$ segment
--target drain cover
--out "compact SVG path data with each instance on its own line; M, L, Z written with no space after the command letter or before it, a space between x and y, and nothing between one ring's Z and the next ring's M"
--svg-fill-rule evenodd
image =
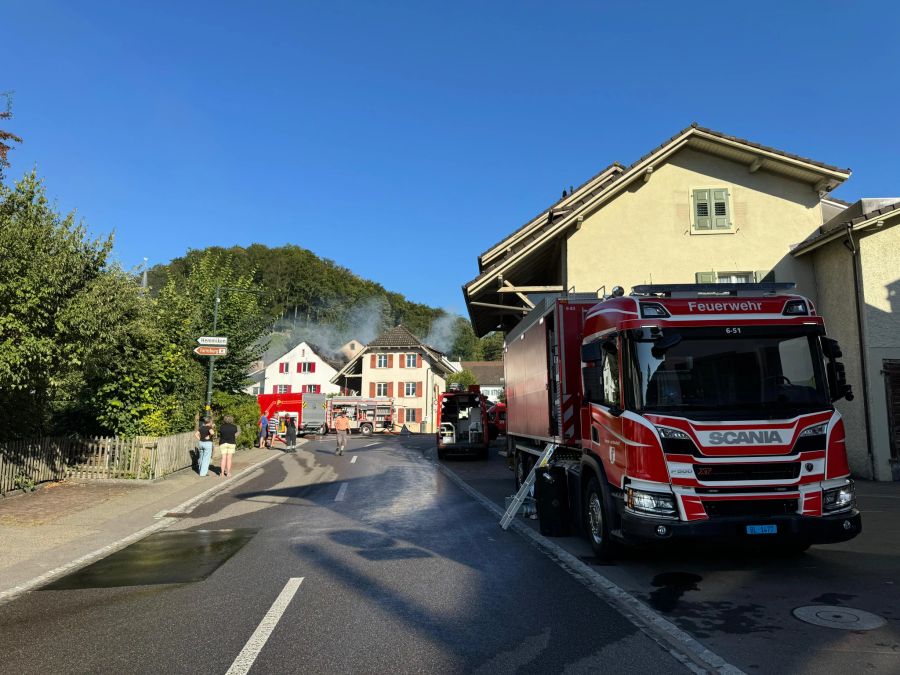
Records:
M823 605L797 607L793 612L794 616L802 621L819 626L847 630L872 630L885 625L886 619L872 613L848 607Z

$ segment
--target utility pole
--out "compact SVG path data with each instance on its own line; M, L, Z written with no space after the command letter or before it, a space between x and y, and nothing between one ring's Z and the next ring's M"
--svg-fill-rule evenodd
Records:
M209 356L209 365L207 389L206 403L205 410L208 415L211 410L211 403L213 379L215 356ZM220 297L221 287L217 283L214 305L214 309L212 335L215 336L217 331L217 321L220 302Z

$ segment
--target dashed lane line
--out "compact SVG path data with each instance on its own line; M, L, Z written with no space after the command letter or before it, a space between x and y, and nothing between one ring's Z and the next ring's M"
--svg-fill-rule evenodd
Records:
M358 456L352 456L350 463L352 464L357 462Z
M245 675L250 669L275 628L304 579L305 578L290 578L281 592L276 599L228 670L226 675Z
M333 501L344 501L345 495L348 485L346 482L342 482L339 489Z

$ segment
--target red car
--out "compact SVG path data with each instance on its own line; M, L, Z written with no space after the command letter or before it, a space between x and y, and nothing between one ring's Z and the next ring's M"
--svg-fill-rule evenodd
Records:
M506 404L502 402L498 402L489 408L487 413L490 437L492 440L501 435L506 436Z

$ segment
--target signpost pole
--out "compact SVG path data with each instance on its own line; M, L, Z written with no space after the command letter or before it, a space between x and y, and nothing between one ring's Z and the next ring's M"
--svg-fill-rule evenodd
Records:
M209 366L207 388L206 403L205 410L208 415L211 410L211 403L213 379L215 356L209 356ZM212 333L214 337L217 330L217 320L220 301L220 285L217 283L214 305L214 309Z

